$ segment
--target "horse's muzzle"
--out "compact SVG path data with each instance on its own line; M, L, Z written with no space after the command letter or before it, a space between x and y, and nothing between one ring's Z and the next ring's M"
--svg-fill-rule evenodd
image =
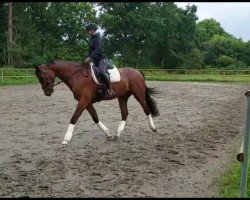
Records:
M47 96L51 96L53 94L54 90L53 88L45 90L44 89L44 94Z

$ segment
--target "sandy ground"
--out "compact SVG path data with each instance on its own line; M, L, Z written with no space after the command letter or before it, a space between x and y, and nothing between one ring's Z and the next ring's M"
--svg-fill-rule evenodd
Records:
M105 136L92 120L88 112L84 111L76 125L73 137L68 147L61 144L68 126L69 121L77 105L70 90L63 84L56 86L54 94L50 97L45 97L39 84L22 86L8 86L0 87L0 185L0 197L152 197L216 197L218 191L216 183L217 178L222 175L230 164L236 161L236 155L241 143L245 121L246 98L244 93L250 88L250 84L166 82L147 82L147 86L155 87L162 93L154 95L161 115L153 120L158 129L157 134L151 131L145 114L137 101L132 96L128 103L129 115L125 129L118 142L106 141ZM95 106L101 120L113 134L118 127L121 117L117 100L97 102Z

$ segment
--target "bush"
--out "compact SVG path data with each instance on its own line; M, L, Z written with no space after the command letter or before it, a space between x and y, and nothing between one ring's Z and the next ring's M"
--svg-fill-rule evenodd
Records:
M227 69L235 70L240 69L248 69L248 65L245 63L241 61L237 60L235 62L227 66Z
M203 68L204 62L203 63L204 57L204 56L202 52L198 49L192 49L189 53L183 56L183 63L181 67L181 68L186 69L190 68L195 69L199 69Z
M225 55L221 55L218 59L218 65L222 68L226 67L235 63L236 59L230 57Z

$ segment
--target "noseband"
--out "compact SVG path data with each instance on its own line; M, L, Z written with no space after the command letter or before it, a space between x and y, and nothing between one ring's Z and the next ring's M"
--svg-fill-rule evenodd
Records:
M44 76L45 76L46 80L46 84L45 83L42 87L42 89L44 89L48 86L47 85L50 85L47 87L51 89L52 88L54 88L52 87L56 84L52 84L46 73L45 73L42 71L41 71Z

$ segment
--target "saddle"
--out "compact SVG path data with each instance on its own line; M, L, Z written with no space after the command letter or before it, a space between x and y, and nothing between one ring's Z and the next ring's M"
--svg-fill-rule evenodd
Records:
M108 64L106 72L109 76L109 81L110 83L119 82L120 80L120 73L116 66L110 61L109 62L109 66ZM101 80L100 82L100 77L98 76L99 72L97 67L93 64L95 63L90 62L91 74L93 79L96 84L101 85L102 85Z

